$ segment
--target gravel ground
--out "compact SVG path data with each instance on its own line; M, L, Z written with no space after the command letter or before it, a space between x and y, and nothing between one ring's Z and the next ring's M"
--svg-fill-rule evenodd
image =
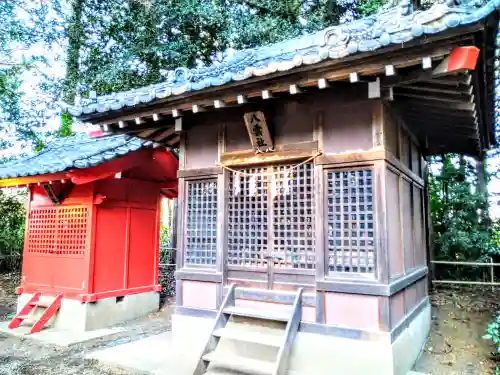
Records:
M175 298L167 297L163 308L157 313L141 319L120 325L124 330L114 335L65 348L55 346L28 339L9 336L0 334L0 375L99 375L133 374L120 370L105 368L96 361L83 358L88 354L93 351L126 343L170 330L171 324L170 318L174 308ZM0 320L4 320L15 311L16 301L14 290L19 281L18 274L0 274Z
M133 374L120 370L105 368L100 365L94 360L90 360L83 358L88 354L93 351L126 343L170 330L170 316L173 310L173 301L168 299L168 305L158 313L120 326L126 329L112 336L65 348L40 343L33 340L0 335L0 375L40 375L44 374L59 375L90 375L105 374L109 375L120 374Z

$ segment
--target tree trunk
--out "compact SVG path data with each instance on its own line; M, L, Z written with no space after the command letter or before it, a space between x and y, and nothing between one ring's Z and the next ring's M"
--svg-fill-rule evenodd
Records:
M477 186L478 192L484 200L480 208L479 213L479 218L481 223L484 228L489 228L489 204L488 200L487 179L487 163L486 154L482 154L484 155L476 158L476 173L478 182Z
M76 96L76 92L79 67L78 63L79 59L80 51L83 41L84 34L82 18L85 0L73 0L71 3L71 16L68 28L68 41L66 65L66 75L63 88L63 100L67 103L73 104Z
M84 33L83 22L82 18L85 0L72 0L71 5L71 16L68 28L68 42L66 64L66 75L63 84L63 88L62 97L63 101L69 104L74 104L77 90L79 67L79 61L80 51L83 43ZM68 136L72 134L72 118L64 112L61 117L61 122L59 130L59 136Z

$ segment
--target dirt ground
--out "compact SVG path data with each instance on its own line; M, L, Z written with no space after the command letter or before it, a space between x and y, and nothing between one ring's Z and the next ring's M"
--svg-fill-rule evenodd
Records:
M84 359L85 355L93 351L126 343L164 332L170 329L170 317L173 311L174 300L169 298L160 312L139 320L127 323L122 326L124 330L112 336L65 348L39 343L32 340L0 335L0 375L119 375L135 375L128 372L114 369L104 368L94 360ZM0 275L0 320L4 320L15 310L16 298L14 291L18 281L17 275Z
M500 308L500 288L494 291L489 288L479 288L441 288L433 292L430 296L432 307L432 323L431 334L420 359L416 365L415 370L432 375L479 375L494 374L495 363L494 346L489 342L482 339L486 327Z
M500 310L500 287L494 293L488 288L448 288L434 291L430 297L433 309L432 316L433 323L430 337L421 357L415 366L415 370L432 375L481 375L494 374L495 358L492 352L494 348L491 344L481 338L488 323L496 312ZM173 310L173 301L170 297L161 311L146 318L124 324L125 330L111 337L93 341L65 349L50 345L38 343L28 339L22 339L0 335L0 375L110 375L124 374L136 375L126 372L102 367L96 361L85 359L85 355L95 350L122 344L166 331L170 329L170 316ZM15 310L16 298L14 291L19 279L16 274L0 275L0 320L4 320Z

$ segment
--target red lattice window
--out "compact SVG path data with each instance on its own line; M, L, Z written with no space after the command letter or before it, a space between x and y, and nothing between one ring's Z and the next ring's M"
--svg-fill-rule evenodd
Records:
M88 211L87 207L70 207L53 207L35 208L30 211L27 244L27 249L28 253L55 255L80 256L84 255L87 249L87 237Z

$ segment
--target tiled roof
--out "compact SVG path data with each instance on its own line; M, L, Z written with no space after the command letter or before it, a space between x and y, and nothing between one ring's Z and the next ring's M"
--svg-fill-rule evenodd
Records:
M80 169L95 166L118 157L140 149L144 142L139 139L125 135L116 135L91 138L85 132L74 136L59 139L51 143L42 151L30 157L9 162L0 166L0 179L4 179L62 172L71 169Z
M101 96L94 99L86 99L77 105L62 104L62 107L74 116L105 112L152 102L159 99L178 95L188 92L193 92L214 86L220 86L235 81L241 81L256 76L262 76L279 71L288 71L302 65L312 65L328 59L340 59L361 52L371 52L390 45L401 44L423 36L436 34L446 30L475 23L484 19L500 5L500 0L441 0L428 10L409 12L407 0L401 5L362 19L325 29L318 32L263 47L238 51L221 62L205 67L191 69L179 68L169 72L165 82L148 86L133 90Z

